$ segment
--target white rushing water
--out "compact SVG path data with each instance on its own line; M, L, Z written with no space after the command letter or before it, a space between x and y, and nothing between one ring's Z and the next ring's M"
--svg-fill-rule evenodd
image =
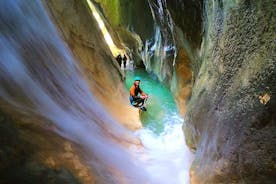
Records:
M159 181L159 183L185 184L189 184L189 169L193 156L189 150L186 146L183 137L183 133L181 128L182 124L177 123L170 126L168 125L166 126L164 131L158 136L149 129L143 129L137 132L137 133L141 139L146 150L146 154L142 155L141 158L146 165L146 169L151 175L155 181Z
M86 162L95 170L102 183L121 183L116 177L112 177L109 168L114 168L124 176L127 182L133 184L149 183L153 184L188 183L188 169L192 159L190 154L185 147L181 126L182 120L177 118L177 123L166 127L164 132L158 136L146 129L133 133L129 131L113 120L103 107L98 103L80 74L81 72L68 49L58 35L53 25L39 0L28 1L12 0L14 1L0 1L0 98L10 104L19 111L29 116L39 116L51 121L55 126L52 131L80 145L84 150L88 150L86 154L92 158ZM128 149L109 137L113 137L123 141L130 142L139 136L146 148L140 150L136 148Z
M174 67L177 54L176 41L175 36L174 23L170 13L168 9L166 0L157 0L155 1L148 1L149 6L155 23L154 28L155 35L152 39L148 39L145 44L144 48L141 54L143 60L148 71L152 71L157 75L162 82L166 76L166 72L164 72L164 67L166 71L171 67L168 67L168 61L172 62L172 66Z

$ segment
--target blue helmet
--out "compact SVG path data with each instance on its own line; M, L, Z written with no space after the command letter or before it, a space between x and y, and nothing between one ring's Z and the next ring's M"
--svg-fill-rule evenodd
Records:
M134 81L140 81L142 79L138 76L137 75L134 79Z

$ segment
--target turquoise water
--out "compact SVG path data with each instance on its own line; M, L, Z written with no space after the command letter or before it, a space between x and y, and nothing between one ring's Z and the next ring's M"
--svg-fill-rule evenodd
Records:
M159 82L154 75L148 74L145 70L126 71L126 86L128 90L133 83L135 76L141 77L141 81L140 86L142 90L150 95L146 105L148 110L145 112L140 110L140 116L143 126L143 128L136 131L135 133L139 138L146 151L145 154L139 150L134 152L135 158L139 158L143 163L144 168L151 176L154 180L154 183L160 183L168 184L166 183L186 184L190 183L189 176L189 169L193 160L193 156L186 145L184 140L184 136L182 130L182 125L184 121L179 114L177 106L171 93L166 87Z
M126 71L126 86L128 90L133 83L134 77L137 76L141 77L140 87L145 93L149 94L149 98L147 101L146 106L148 110L145 112L140 112L140 116L143 126L149 129L158 135L164 131L164 127L168 124L172 124L179 120L175 120L173 119L179 116L177 107L175 102L170 91L166 87L156 80L154 76L150 74L143 70L137 70L133 71Z

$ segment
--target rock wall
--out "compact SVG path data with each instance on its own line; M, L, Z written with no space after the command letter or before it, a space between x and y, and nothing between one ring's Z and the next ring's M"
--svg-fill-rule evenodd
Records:
M84 72L84 75L89 83L93 92L111 114L121 123L131 129L136 129L141 127L138 112L129 105L128 94L124 84L124 73L120 70L119 66L112 55L92 14L89 9L86 1L84 0L79 1L71 0L63 0L59 1L51 0L45 2L51 13L53 20L55 20L59 28L64 39L69 46Z
M0 183L40 183L44 184L55 183L66 183L70 184L89 183L95 183L95 178L89 168L83 164L84 162L79 151L76 151L74 144L65 140L53 133L42 128L36 124L33 123L39 120L37 119L20 115L11 109L8 114L0 110L0 131L1 135L0 142L1 147L0 152ZM1 110L3 107L6 111L10 108L3 105L1 100Z
M275 183L275 176L276 170L275 166L276 140L275 134L276 128L275 124L276 118L276 68L275 45L275 14L276 2L267 0L211 1L205 0L205 33L201 51L201 59L202 63L198 74L195 78L191 98L188 106L188 110L183 128L186 136L186 141L190 147L196 151L191 171L192 183Z
M187 42L194 52L200 48L202 40L203 28L203 0L195 1L189 1L169 0L168 2L167 0L167 5L173 19L176 27L179 27L184 34L184 36L187 41Z
M183 116L186 114L187 108L187 104L190 98L193 84L197 75L201 64L199 56L202 41L203 31L203 1L187 1L171 0L167 1L167 5L174 23L174 31L176 42L177 51L177 55L174 68L172 72L174 73L172 80L169 85L175 97L180 111Z

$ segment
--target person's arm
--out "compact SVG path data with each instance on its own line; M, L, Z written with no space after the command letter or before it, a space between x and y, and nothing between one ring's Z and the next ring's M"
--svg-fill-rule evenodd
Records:
M147 98L149 96L147 94L143 92L144 91L139 88L140 92L142 98Z
M141 95L145 96L146 94L141 90L140 94L141 92Z
M130 89L130 96L134 97L135 95L135 89L133 85L132 85Z

